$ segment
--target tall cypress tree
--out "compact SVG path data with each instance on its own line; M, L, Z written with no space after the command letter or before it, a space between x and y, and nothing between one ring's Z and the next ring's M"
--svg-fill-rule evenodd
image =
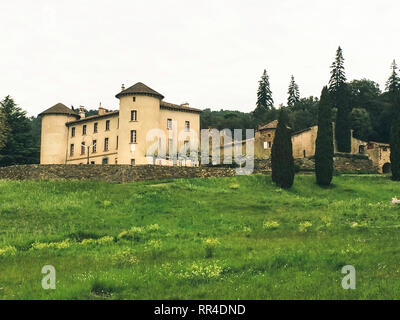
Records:
M391 66L391 68L392 72L386 83L386 91L390 93L395 93L400 87L400 81L399 77L397 73L397 65L394 59Z
M270 87L269 77L266 70L264 68L264 71L260 81L259 80L259 85L257 93L257 102L256 107L253 113L256 118L262 118L264 117L266 112L273 109L273 104L274 102L272 97L272 93Z
M394 103L394 117L392 121L391 127L390 144L390 157L392 176L392 180L400 181L400 95L398 91L394 93L393 101Z
M271 151L272 180L280 187L285 189L290 188L293 184L295 172L292 146L291 135L290 131L287 126L288 122L288 117L284 109L280 109L278 123Z
M344 82L337 90L333 96L334 104L337 108L336 120L335 129L335 136L337 148L339 152L351 153L351 103L350 105L351 94L348 85Z
M319 103L318 116L318 130L316 142L315 161L315 166L316 180L317 184L324 186L330 185L333 173L333 159L334 151L332 125L332 115L330 97L329 92L327 87L324 87L322 91Z
M338 152L345 152L349 153L351 150L351 131L350 124L351 126L350 115L351 111L350 98L350 92L346 82L346 78L344 68L344 62L343 53L340 45L337 50L335 60L331 66L331 77L329 81L329 89L332 99L332 103L337 109L335 132L335 136Z
M287 104L289 108L293 108L294 104L299 101L300 97L299 88L296 82L295 81L294 77L292 74L291 79L288 89L288 97Z

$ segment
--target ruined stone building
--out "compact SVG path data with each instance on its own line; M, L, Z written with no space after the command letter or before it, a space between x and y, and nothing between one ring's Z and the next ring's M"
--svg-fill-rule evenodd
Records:
M388 144L370 141L364 141L354 138L352 131L351 140L351 154L358 154L367 155L372 162L374 167L380 172L386 173L390 171L390 148ZM305 129L292 133L292 138L293 154L294 158L307 158L315 156L315 144L317 136L318 126L316 125ZM278 122L277 119L262 126L259 126L251 142L254 143L254 157L257 159L262 159L269 158L271 154L271 150ZM234 141L228 144L223 144L221 152L232 152L234 145L242 145L242 152L245 153L246 145L250 140L243 140L241 141ZM334 136L334 151L337 152L337 148Z

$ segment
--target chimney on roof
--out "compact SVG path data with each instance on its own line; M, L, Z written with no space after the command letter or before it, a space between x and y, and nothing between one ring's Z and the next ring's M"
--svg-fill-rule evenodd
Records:
M79 115L81 119L85 118L85 110L83 106L80 106L79 109Z
M106 109L102 107L101 102L100 102L98 110L98 115L104 115L106 113Z
M121 86L121 91L124 91L125 89L125 87L123 83Z
M188 102L186 102L180 105L183 107L189 107L189 103Z

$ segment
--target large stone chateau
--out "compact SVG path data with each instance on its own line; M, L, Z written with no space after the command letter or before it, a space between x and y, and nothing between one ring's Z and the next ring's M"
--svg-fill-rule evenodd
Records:
M183 147L189 149L192 142L197 144L200 136L200 116L201 110L192 108L187 104L174 104L163 101L164 96L140 82L126 89L123 86L121 91L115 96L120 100L119 110L113 111L108 111L100 105L97 115L85 117L85 108L80 108L78 113L64 105L59 103L41 113L42 123L40 164L149 164L156 158L148 153L152 145L157 144L165 150L179 150ZM147 139L147 135L153 129L159 130L155 134L163 138ZM169 164L166 156L165 158L160 164ZM184 165L191 165L190 161Z

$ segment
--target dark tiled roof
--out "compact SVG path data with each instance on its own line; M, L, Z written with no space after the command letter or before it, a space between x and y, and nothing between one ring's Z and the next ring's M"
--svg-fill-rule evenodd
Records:
M261 126L259 126L258 130L261 131L268 129L275 129L277 128L278 120L274 120L270 122L265 125Z
M117 116L119 115L119 110L115 110L117 111L111 111L101 115L94 115L83 118L78 120L67 122L66 125L69 126L75 124L92 121L93 120L95 120L108 117Z
M369 143L373 143L379 145L381 147L390 147L390 144L381 142L371 141L366 142Z
M67 107L63 104L61 103L57 103L57 104L39 114L39 116L52 114L67 115L73 115L79 117L79 116L76 112L71 109Z
M259 126L258 129L258 131L262 131L270 129L277 129L278 121L279 120L274 120L270 122L263 126ZM291 127L287 126L286 125L287 129L291 130Z
M163 101L161 101L160 104L160 108L176 110L177 111L189 112L200 113L202 112L202 110L185 106L183 105L178 105L170 103Z
M144 84L140 82L139 82L134 85L122 91L116 95L117 99L125 95L132 95L136 94L141 95L146 95L158 97L158 98L163 99L164 97L163 95L157 92Z
M312 126L312 127L310 127L300 130L297 131L292 133L292 136L298 135L304 132L310 131L310 130L314 127L316 126Z

